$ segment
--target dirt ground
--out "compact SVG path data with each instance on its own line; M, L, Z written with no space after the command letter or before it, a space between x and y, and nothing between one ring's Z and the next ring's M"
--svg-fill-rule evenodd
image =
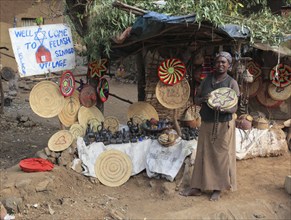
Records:
M234 192L224 192L220 201L216 202L209 201L209 194L207 193L199 197L181 197L176 189L178 180L170 182L165 179L149 179L144 172L131 177L126 183L119 187L106 187L93 178L89 178L70 169L56 165L51 172L25 173L19 169L18 164L21 159L32 157L40 150L46 147L50 136L60 129L58 118L45 119L38 116L31 110L28 101L29 91L19 90L17 95L9 107L4 107L4 114L0 116L0 165L1 171L0 198L3 203L10 203L10 207L14 207L17 213L15 213L16 219L118 219L291 219L291 196L284 190L284 181L286 176L291 174L291 156L290 152L278 157L259 158L237 161L238 190ZM126 123L126 114L129 104L112 97L105 104L105 116L112 115L117 117L121 123ZM135 84L125 84L110 79L110 86L111 92L132 101L136 101L137 89ZM18 120L20 116L26 116L34 123L26 127Z

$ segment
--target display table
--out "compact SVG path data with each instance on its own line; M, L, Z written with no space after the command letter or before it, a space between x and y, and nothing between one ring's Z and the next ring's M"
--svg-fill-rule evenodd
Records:
M179 171L186 157L191 154L193 150L196 150L197 146L197 141L195 140L187 141L179 139L175 145L169 147L165 147L159 144L157 140L148 139L135 143L118 144L104 145L103 142L94 142L90 145L86 146L83 138L79 137L77 140L77 146L79 158L82 162L82 165L84 169L83 173L84 175L96 177L94 168L97 157L105 150L113 149L118 150L127 154L131 158L132 162L132 176L137 174L146 169L147 175L150 177L157 177L160 175L171 181L173 181L175 177Z
M82 162L83 172L84 175L89 176L96 177L94 168L97 157L104 151L112 149L118 150L127 154L131 158L132 164L132 176L137 174L146 169L147 176L152 177L163 177L170 181L173 181L183 164L186 157L192 153L196 155L197 141L195 140L188 141L179 139L173 146L167 147L161 146L157 140L147 139L136 143L118 144L104 145L103 142L95 142L87 146L85 144L83 138L79 137L77 140L77 147L79 158ZM274 129L260 130L254 128L248 131L246 131L236 128L236 155L238 160L254 157L279 155L287 152L288 148L284 132L280 129Z

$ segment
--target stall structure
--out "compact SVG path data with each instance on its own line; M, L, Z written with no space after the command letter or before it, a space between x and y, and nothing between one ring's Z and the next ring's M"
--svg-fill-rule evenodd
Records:
M156 109L161 117L173 116L172 110L162 105L158 100L156 94L157 84L161 79L161 72L166 69L171 67L170 60L180 60L185 67L185 72L182 76L188 81L190 88L190 96L185 105L178 107L177 112L180 119L186 108L193 104L193 99L195 95L195 90L204 77L212 72L212 59L216 52L222 47L236 51L240 42L248 42L249 31L238 26L229 24L222 27L215 27L209 23L205 23L199 24L195 22L195 15L183 16L169 16L154 12L150 12L138 18L131 28L129 37L124 40L122 44L113 43L112 48L112 59L132 54L138 54L142 57L142 61L136 64L143 68L138 77L139 81L139 97L145 98L140 101L146 101L152 104Z
M286 36L283 43L278 47L272 47L266 44L256 43L251 46L249 40L250 33L248 29L237 25L227 24L223 26L215 27L213 24L205 22L200 24L195 21L195 14L186 16L169 16L153 12L149 12L139 17L130 29L129 35L121 35L125 39L113 42L111 55L113 60L130 55L135 54L142 57L137 64L140 70L138 74L139 84L139 96L142 100L151 103L157 110L161 117L166 117L172 115L171 110L161 105L156 96L156 86L160 79L159 70L165 61L171 59L180 59L185 65L186 71L185 76L191 88L189 101L182 107L178 108L178 115L182 116L186 108L193 104L193 99L197 87L202 79L213 71L213 58L217 52L223 49L230 52L233 56L234 60L232 75L239 82L243 95L243 99L241 103L241 113L249 113L252 111L262 111L269 119L276 120L285 120L289 119L291 114L290 91L291 74L290 69L291 62L290 57L290 36ZM243 77L247 70L249 74L253 77L254 83L249 82Z

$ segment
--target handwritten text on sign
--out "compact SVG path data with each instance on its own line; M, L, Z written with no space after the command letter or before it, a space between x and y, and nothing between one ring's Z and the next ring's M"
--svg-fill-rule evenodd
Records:
M75 53L73 45L71 30L69 27L63 24L56 24L52 25L33 26L18 28L10 28L9 31L10 36L15 57L18 65L18 69L21 77L42 74L50 72L54 72L71 69L75 68Z

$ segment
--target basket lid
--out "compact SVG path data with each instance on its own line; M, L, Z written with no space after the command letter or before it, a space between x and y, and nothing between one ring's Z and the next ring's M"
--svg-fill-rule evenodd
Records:
M222 87L215 90L210 93L210 97L207 102L207 103L211 109L215 107L220 106L220 108L225 110L233 107L237 104L238 100L237 94L236 93L233 89L226 87Z
M102 113L96 106L91 106L93 107L88 108L84 106L81 106L78 112L78 118L79 124L83 126L86 129L88 125L89 120L93 118L95 118L99 121L100 125L102 124L100 123L104 121L104 117Z
M172 86L166 85L160 81L157 83L156 90L156 96L161 105L169 109L176 109L182 107L188 102L190 95L190 86L187 80L183 79L181 82Z
M116 117L112 116L107 116L106 118L105 116L104 123L104 128L109 130L110 132L114 133L118 131L119 129L119 121Z
M48 142L48 148L52 151L56 151L56 152L65 150L66 149L72 144L73 140L73 136L69 131L65 130L61 130L52 135Z
M269 83L267 81L263 83L258 92L256 97L260 104L261 104L266 107L275 108L273 107L277 107L284 101L278 101L271 98L268 93L268 87Z
M285 87L278 87L273 84L269 84L268 87L268 93L273 100L279 101L283 101L288 99L291 95L291 84Z
M95 105L97 101L97 95L95 90L93 86L89 85L86 85L81 89L79 97L80 101L81 104L86 107L89 108Z
M86 133L86 129L81 125L78 123L74 123L76 124L72 124L70 127L69 131L73 136L74 139L77 139L79 137L84 137Z
M145 119L149 120L152 118L159 120L159 116L156 110L150 103L139 101L140 102L136 102L130 105L128 109L127 114L128 121L136 115L140 116L143 120Z
M80 108L79 93L77 90L75 90L72 96L66 97L65 98L65 102L64 106L62 110L58 115L58 117L63 125L67 127L71 126L73 124L78 121L78 117L77 119L79 108Z
M64 103L64 98L59 89L59 87L56 83L49 81L41 81L34 86L30 93L29 100L30 105L32 110L38 115L45 118L51 118L57 116L62 110L64 106L65 102Z
M251 84L247 84L248 87L249 97L255 97L257 94L260 87L262 83L262 78L260 77L256 78Z
M101 183L107 186L111 187L115 187L119 186L123 184L130 178L132 171L132 162L130 157L126 154L118 150L108 150L103 152L97 157L94 168L95 168L95 172L96 176Z

